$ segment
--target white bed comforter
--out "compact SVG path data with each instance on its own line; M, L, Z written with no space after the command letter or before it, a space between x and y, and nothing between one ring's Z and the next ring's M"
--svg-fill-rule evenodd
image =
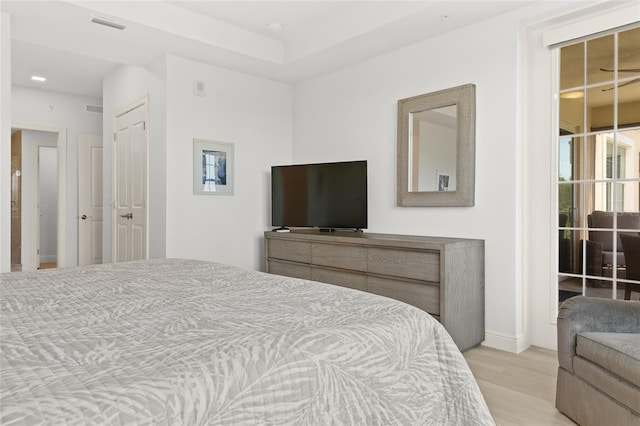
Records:
M466 362L442 326L423 311L393 300L335 286L255 272L215 263L175 259L157 260L1 275L1 377L0 424L5 425L39 424L228 425L341 425L471 425L494 424Z

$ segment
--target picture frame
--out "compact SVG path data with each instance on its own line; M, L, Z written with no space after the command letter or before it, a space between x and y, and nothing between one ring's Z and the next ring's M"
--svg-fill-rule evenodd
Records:
M437 191L440 192L445 192L449 190L450 179L450 175L451 174L442 172L436 171L436 179Z
M193 138L193 191L194 195L234 195L234 144L232 143Z

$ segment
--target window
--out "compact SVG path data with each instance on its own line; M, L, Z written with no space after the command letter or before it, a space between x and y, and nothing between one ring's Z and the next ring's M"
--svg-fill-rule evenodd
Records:
M638 300L640 293L640 26L575 43L559 48L558 137L556 141L558 168L556 173L558 218L558 301L580 294L588 296Z

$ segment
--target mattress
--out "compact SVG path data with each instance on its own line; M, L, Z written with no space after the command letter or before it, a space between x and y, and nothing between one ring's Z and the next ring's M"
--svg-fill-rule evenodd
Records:
M417 308L383 297L336 286L240 269L232 266L193 260L167 259L6 274L1 274L0 423L4 425L40 424L101 425L316 425L342 424L373 425L475 425L494 424L481 393L461 353L439 323Z

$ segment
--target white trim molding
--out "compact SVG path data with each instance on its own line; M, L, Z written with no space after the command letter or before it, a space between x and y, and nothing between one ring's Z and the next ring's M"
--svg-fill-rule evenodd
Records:
M609 2L605 5L601 4L596 5L593 10L589 9L585 10L588 16L582 15L578 16L568 22L564 20L555 27L544 32L543 35L543 45L547 47L566 42L627 25L640 21L640 2L635 1L629 2ZM607 8L612 8L619 7L617 10L613 9L603 10L603 5Z
M481 345L513 353L520 353L529 348L530 344L529 340L526 335L522 334L516 336L502 333L490 330L485 330L485 340Z

